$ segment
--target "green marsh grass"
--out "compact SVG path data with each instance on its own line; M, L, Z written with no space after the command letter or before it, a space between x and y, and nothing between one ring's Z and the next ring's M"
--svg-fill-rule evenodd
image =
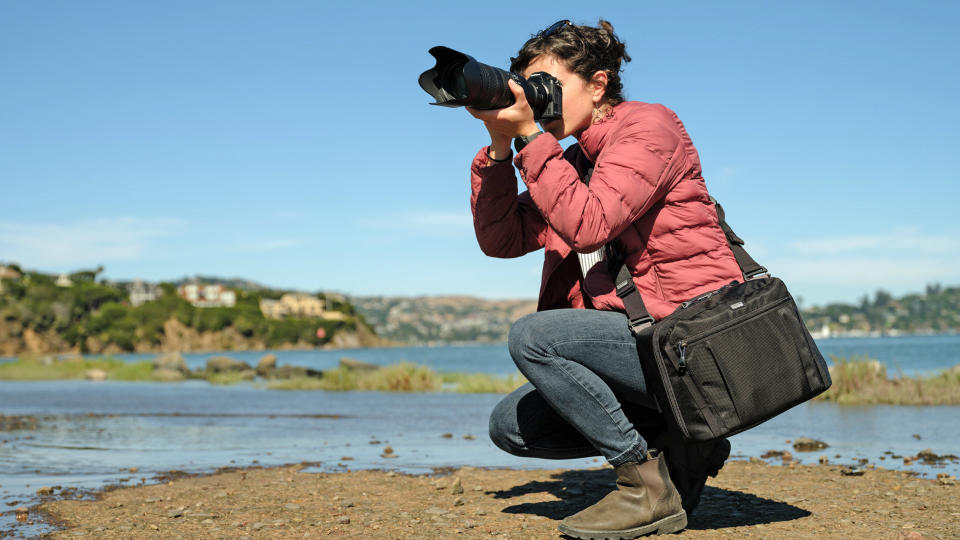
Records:
M960 364L934 375L912 377L898 376L890 378L884 365L866 356L854 356L849 359L842 357L832 356L833 364L831 375L833 383L830 389L816 398L818 400L852 405L873 404L906 405L960 405Z
M74 357L62 359L53 359L49 357L35 357L23 356L12 362L0 363L0 380L18 381L67 380L85 379L88 371L96 369L105 371L107 380L132 381L153 381L153 368L151 362L142 362L128 363L116 358L108 357L84 358Z

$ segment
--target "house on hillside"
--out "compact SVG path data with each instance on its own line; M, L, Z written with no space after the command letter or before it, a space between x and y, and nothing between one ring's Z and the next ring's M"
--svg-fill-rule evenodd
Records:
M73 286L73 282L67 274L61 273L55 281L55 285L59 287L64 287L64 288Z
M5 279L17 280L21 277L21 273L11 267L4 265L0 264L0 293L4 291L2 280Z
M325 311L325 302L314 296L302 293L286 293L278 300L263 299L260 303L260 309L265 317L277 319L288 317L314 317L336 319L339 313Z
M131 305L138 306L148 302L156 300L161 294L161 290L158 285L151 283L147 283L138 279L126 287L129 295Z
M236 303L236 293L218 284L211 284L190 283L181 285L178 289L178 294L186 300L196 307L233 307Z

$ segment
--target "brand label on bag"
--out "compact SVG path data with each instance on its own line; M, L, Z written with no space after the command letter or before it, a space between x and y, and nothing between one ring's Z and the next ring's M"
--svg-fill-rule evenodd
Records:
M731 310L735 310L744 307L745 304L742 302L737 302L733 304L730 307Z

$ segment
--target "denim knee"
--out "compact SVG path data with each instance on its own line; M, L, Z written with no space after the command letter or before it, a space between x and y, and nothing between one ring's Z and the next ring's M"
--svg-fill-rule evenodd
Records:
M506 452L515 455L523 455L524 444L519 435L519 429L516 418L516 402L508 395L497 404L491 413L489 421L489 435L491 440L497 447Z
M553 336L549 335L552 329L550 323L546 322L542 313L533 313L518 319L511 328L508 338L508 349L514 362L522 373L529 378L530 376L524 364L533 363L543 365L548 365L547 357L551 355L548 349Z

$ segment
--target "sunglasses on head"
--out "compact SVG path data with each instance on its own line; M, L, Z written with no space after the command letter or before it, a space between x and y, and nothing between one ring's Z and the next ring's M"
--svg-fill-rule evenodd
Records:
M575 25L569 20L561 20L540 31L535 37L538 39L543 39L547 38L563 29L564 27L569 26L580 38L584 38Z

